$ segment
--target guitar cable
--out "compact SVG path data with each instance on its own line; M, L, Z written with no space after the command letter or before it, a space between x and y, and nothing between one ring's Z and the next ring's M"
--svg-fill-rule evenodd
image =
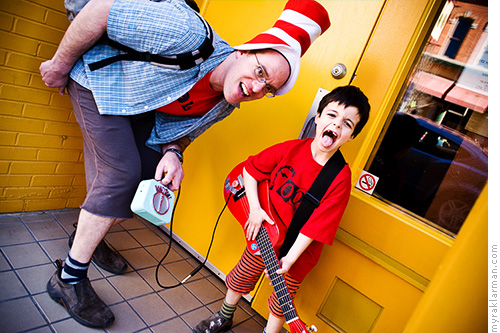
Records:
M173 209L172 214L170 225L170 229L169 236L170 238L168 247L166 252L162 259L159 262L156 268L155 276L158 286L164 289L172 289L181 285L188 281L188 280L202 269L205 265L208 259L209 254L214 241L215 233L217 229L220 219L232 195L231 192L216 221L212 234L210 243L205 257L203 261L189 274L181 281L175 285L165 286L160 283L158 274L160 266L165 259L169 253L171 249L173 237L172 238L173 230L173 224L175 211L180 197L181 187L179 188Z

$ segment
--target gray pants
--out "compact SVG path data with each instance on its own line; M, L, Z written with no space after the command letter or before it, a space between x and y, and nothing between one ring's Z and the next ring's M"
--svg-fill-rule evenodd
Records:
M130 209L130 205L140 180L154 178L155 168L163 155L146 146L145 143L154 125L155 111L132 116L118 116L100 115L98 111L91 91L87 89L70 79L67 87L73 106L74 113L82 132L84 144L84 152L87 195L81 208L93 214L105 217L118 218L131 218L133 215Z

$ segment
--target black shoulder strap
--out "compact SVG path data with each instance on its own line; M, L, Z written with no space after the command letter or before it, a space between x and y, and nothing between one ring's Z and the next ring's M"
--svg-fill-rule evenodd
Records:
M198 16L204 24L206 29L207 35L200 47L194 51L170 56L153 54L146 52L140 52L119 43L108 38L107 44L124 52L126 52L121 54L100 60L89 64L89 70L94 71L118 61L128 60L131 61L145 61L155 65L170 69L185 70L193 67L208 59L214 50L214 33L210 25L199 15Z
M286 233L285 238L280 250L280 258L284 257L288 252L295 241L301 229L311 215L315 208L319 206L321 200L329 187L337 175L342 170L346 163L344 158L339 149L337 151L327 162L323 167L308 191L304 195L294 215Z

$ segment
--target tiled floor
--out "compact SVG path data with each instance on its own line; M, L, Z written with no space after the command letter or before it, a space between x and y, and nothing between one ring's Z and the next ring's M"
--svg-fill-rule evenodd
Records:
M109 244L123 255L130 265L124 275L113 275L92 264L89 271L89 277L95 290L115 314L115 322L104 331L115 332L188 332L200 321L220 309L226 288L221 280L205 268L183 285L173 289L161 289L156 282L155 273L157 264L165 254L169 238L155 226L137 219L132 219L112 228L106 238ZM80 210L57 210L23 214L0 214L0 332L72 332L93 331L71 319L65 309L49 297L46 290L46 283L55 270L54 260L58 258L65 259L68 251L68 236L74 229L72 225L76 222ZM160 269L159 278L163 285L175 284L186 276L199 263L188 253L175 243ZM266 320L252 310L246 300L241 300L236 313L232 332L262 332Z

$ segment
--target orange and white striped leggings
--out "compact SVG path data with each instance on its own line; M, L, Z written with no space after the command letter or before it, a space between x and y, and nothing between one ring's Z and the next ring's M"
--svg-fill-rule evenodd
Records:
M256 284L265 268L265 266L261 257L253 255L246 247L245 250L237 265L227 274L225 282L227 287L238 294L245 295L254 289ZM275 316L280 318L284 317L275 292L273 292L268 300L268 306L271 313ZM294 299L301 282L296 280L288 274L285 274L285 280L292 299Z

